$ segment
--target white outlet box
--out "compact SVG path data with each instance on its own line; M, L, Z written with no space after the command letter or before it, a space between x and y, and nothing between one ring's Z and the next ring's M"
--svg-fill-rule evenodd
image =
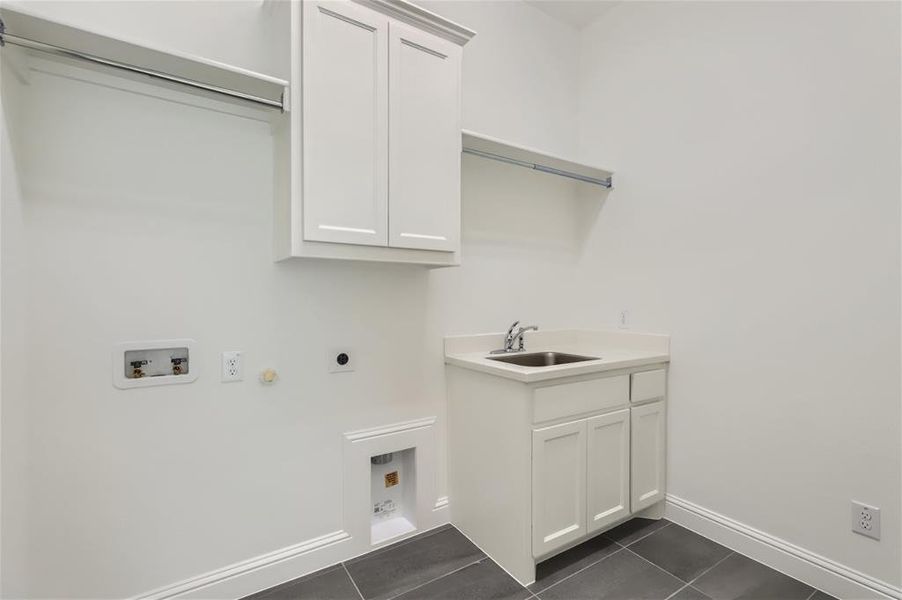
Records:
M242 351L228 351L222 353L222 382L228 382L243 381Z
M880 509L876 507L870 506L853 500L851 505L852 531L859 534L879 540L880 538Z

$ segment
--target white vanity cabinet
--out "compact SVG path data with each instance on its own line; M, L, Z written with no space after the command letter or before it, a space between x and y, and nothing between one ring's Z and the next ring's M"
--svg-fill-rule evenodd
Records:
M461 82L462 47L474 32L402 0L310 0L292 4L290 111L276 124L276 172L275 251L277 260L297 256L448 266L459 264L460 222Z
M535 579L535 564L618 524L641 510L649 509L665 498L666 446L666 366L659 364L558 378L527 383L455 366L448 367L449 486L452 521L503 567L526 586Z

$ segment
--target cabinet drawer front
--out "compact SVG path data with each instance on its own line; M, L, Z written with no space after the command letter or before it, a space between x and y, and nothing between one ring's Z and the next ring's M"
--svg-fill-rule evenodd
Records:
M533 422L535 423L612 408L627 404L629 399L629 380L627 375L600 378L537 388L534 392L534 411Z
M664 398L666 393L666 373L665 369L659 369L657 370L634 373L632 375L630 398L633 403Z

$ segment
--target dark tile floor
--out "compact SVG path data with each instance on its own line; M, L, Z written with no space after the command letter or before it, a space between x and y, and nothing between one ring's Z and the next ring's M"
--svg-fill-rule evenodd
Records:
M734 600L836 600L828 595L666 520L656 521L633 519L608 532L538 565L536 582L527 588L521 586L452 526L445 526L256 594L244 600L599 600Z

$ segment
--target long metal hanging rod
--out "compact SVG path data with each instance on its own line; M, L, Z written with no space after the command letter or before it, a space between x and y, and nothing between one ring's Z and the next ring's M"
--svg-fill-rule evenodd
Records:
M601 186L602 187L612 189L612 179L609 177L602 179L562 170L540 164L520 160L489 152L464 147L461 152L473 155L531 169Z
M62 57L86 61L127 72L141 74L149 77L183 85L259 104L272 108L284 110L283 100L274 100L173 75L150 69L99 57L89 54L25 38L6 32L2 20L0 20L0 47L10 44Z

